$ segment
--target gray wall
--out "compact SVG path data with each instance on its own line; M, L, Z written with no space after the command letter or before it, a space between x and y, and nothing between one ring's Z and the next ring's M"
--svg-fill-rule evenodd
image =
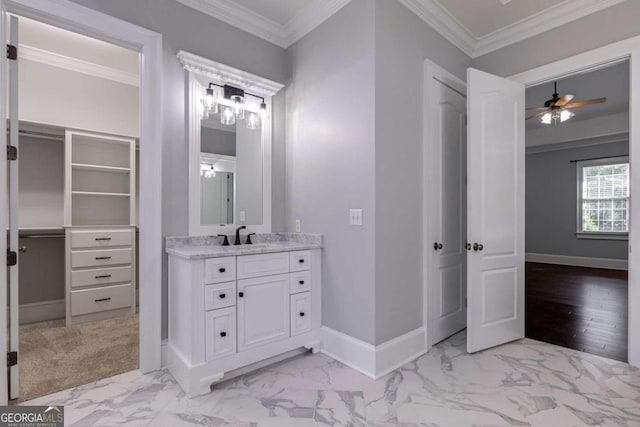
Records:
M163 162L162 169L163 191L163 236L188 235L188 216L184 208L188 205L188 145L186 125L186 93L185 72L175 56L178 50L183 50L283 83L287 74L284 49L183 5L173 0L72 0L75 2L159 33L163 34L163 138L162 142ZM167 300L166 271L167 261L165 254L163 261L163 338L167 333ZM284 138L274 134L273 145L284 144Z
M424 60L428 58L464 80L470 59L405 7L395 1L377 1L376 5L375 54L375 81L376 101L375 116L375 235L376 243L375 266L376 288L376 344L382 343L422 326L423 301L422 296L422 155L422 105Z
M618 142L591 146L530 154L526 155L526 207L525 211L526 233L526 253L532 253L601 258L628 259L628 241L581 239L576 239L577 219L577 187L576 164L568 161L593 158L629 155L629 142Z
M544 33L476 58L472 62L472 67L502 76L507 76L524 71L574 55L640 34L640 26L637 21L640 16L640 1L630 0L603 10Z
M323 256L323 323L329 327L370 343L375 342L374 294L375 278L374 158L375 154L374 115L374 8L371 0L354 0L287 50L291 74L286 91L287 126L286 163L286 228L293 231L295 219L301 219L303 231L323 234L325 241ZM363 208L363 227L348 226L349 208Z
M217 129L201 126L201 151L207 153L234 156L236 155L236 132Z

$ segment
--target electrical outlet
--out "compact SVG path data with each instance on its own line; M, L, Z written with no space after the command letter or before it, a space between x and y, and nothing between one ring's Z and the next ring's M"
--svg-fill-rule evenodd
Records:
M350 225L355 226L361 226L363 225L362 218L362 209L350 209Z
M300 219L296 219L295 222L295 232L301 232L301 221Z
M246 221L246 212L244 211L240 211L239 213L239 217L240 217L239 219L242 223L242 221Z

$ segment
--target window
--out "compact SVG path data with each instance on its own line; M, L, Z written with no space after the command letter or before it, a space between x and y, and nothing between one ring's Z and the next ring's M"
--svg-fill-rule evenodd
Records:
M592 237L596 238L611 237L626 238L629 230L629 161L627 156L578 162L578 237Z

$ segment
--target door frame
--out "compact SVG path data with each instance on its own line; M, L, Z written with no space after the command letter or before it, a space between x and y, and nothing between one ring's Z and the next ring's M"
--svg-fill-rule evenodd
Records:
M6 15L10 13L29 18L141 52L140 95L140 204L139 216L140 242L139 248L140 266L140 294L139 314L140 320L140 370L145 373L161 369L162 283L162 266L163 252L161 215L162 200L162 35L103 13L66 0L0 0L0 46L6 45ZM6 72L0 75L0 117L6 117L7 81ZM6 264L0 262L0 307L6 307ZM7 405L7 374L5 369L0 369L0 405ZM7 221L7 196L4 192L0 197L0 223ZM0 186L6 188L7 164L3 160L0 164ZM0 120L0 141L6 144L6 120ZM0 354L6 351L6 332L0 334ZM0 331L6 331L6 314L0 315ZM4 70L7 65L6 55L0 55L0 66ZM6 251L6 239L0 239L0 254Z
M423 327L425 331L425 348L429 349L433 346L432 339L432 322L430 322L430 314L429 305L431 301L432 289L430 277L435 262L434 251L430 250L435 239L433 218L437 216L438 206L430 203L433 193L430 183L433 179L432 170L428 166L432 159L432 152L436 143L429 120L424 117L431 117L437 109L434 101L432 81L437 80L456 91L466 96L466 82L451 73L427 58L424 62L423 79L424 83L423 98L423 130L422 157L423 161L422 176L423 197L422 202L423 241L422 248L423 272Z
M621 61L630 60L630 101L629 156L631 173L630 206L629 251L628 272L628 361L630 365L640 366L640 249L635 254L630 250L634 246L640 248L640 208L634 209L640 205L640 173L634 173L634 165L640 169L640 36L636 36L551 63L507 77L524 84L528 87L566 77L580 72L591 71L608 66ZM521 188L522 194L526 190Z

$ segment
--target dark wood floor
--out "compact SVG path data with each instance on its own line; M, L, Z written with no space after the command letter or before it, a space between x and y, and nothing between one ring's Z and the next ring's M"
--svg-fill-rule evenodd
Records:
M623 271L532 263L526 263L526 308L525 333L526 337L622 361L627 361L627 280L627 272Z

